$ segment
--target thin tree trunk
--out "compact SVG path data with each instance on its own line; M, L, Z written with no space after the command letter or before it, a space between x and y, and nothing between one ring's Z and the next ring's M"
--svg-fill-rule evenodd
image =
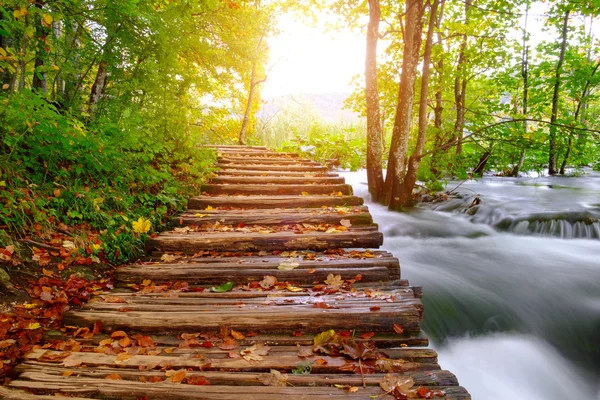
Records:
M250 84L246 107L245 110L239 135L238 142L241 145L245 145L250 116L255 90L258 85L266 80L266 77L260 80L256 80L257 69L259 60L259 57L264 36L259 39L256 49L255 54L252 61L252 66Z
M89 112L92 116L96 108L97 104L104 94L108 73L108 63L104 60L99 63L97 72L96 77L91 90L89 101Z
M565 14L563 24L561 36L561 48L556 70L554 90L552 101L552 108L550 124L549 153L549 175L555 175L557 172L557 147L556 143L557 131L557 127L553 124L557 121L559 95L560 91L562 67L566 50L567 43L568 23L570 10L567 10Z
M406 0L404 44L401 78L398 97L398 101L392 134L392 141L388 163L385 186L385 196L390 209L397 210L401 208L400 195L407 165L408 147L414 95L415 84L419 59L419 53L422 40L422 32L424 8L424 0Z
M574 122L577 123L580 117L580 113L584 106L587 95L588 97L591 80L600 67L600 62L598 62L592 72L590 76L587 80L578 102L576 110L574 116ZM567 163L571 153L574 132L572 129L569 133L567 148L560 169L560 174L565 176L565 171Z
M437 15L437 9L441 0L434 0L430 10L429 22L423 61L419 108L418 131L417 143L415 149L409 159L408 168L400 195L400 204L404 206L409 205L412 199L412 194L417 179L417 175L422 154L426 143L427 123L427 118L428 112L427 108L428 98L429 76L433 43L433 34L436 23Z
M437 62L437 71L438 81L436 87L435 97L434 118L435 137L434 142L434 148L439 148L443 141L443 109L444 111L443 102L443 94L444 52L440 51L439 58ZM437 22L436 26L437 30L437 44L441 49L442 47L441 23L445 1L446 0L442 0L440 8L440 17ZM430 167L430 171L437 177L439 173L438 160L438 152L432 154Z
M521 74L523 81L522 113L524 118L527 118L528 108L528 58L529 54L527 40L527 27L529 8L529 2L526 6L524 25L523 38L523 45L521 69ZM511 175L517 177L521 168L523 167L526 153L526 147L522 147L518 162L513 168ZM527 121L523 121L523 136L527 134L528 125Z
M34 71L32 83L32 89L40 91L44 93L48 92L46 73L39 70L44 67L47 54L46 47L46 43L49 33L49 29L44 27L42 20L42 16L38 15L35 22L36 32L36 38L37 42L36 53L34 64ZM38 10L42 10L46 2L40 1L36 1L35 6Z
M368 187L373 200L377 202L382 198L384 185L382 166L382 129L377 78L377 46L379 33L380 13L381 15L379 0L369 0L369 22L367 32L367 38L365 62L365 88L367 123L367 173Z
M462 154L462 143L461 139L464 131L465 115L466 87L467 89L466 66L466 60L465 53L467 45L467 33L463 34L462 42L460 47L457 65L457 73L454 84L454 91L456 110L456 118L454 130L454 135L455 139L459 140L456 147L456 154L458 155ZM464 26L467 26L469 16L470 0L466 0L464 4L465 18Z
M14 86L14 76L16 73L12 75L8 69L4 69L0 74L0 86L1 90L12 90ZM0 47L3 49L14 46L14 39L10 37L6 36L0 35ZM4 13L0 13L0 21L4 20ZM4 85L8 85L8 89L4 89Z

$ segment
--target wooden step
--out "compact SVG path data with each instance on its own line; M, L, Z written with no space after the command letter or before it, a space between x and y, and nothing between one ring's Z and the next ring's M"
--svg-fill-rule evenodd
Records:
M317 165L307 165L303 164L295 165L280 165L252 163L246 164L240 164L218 163L214 165L216 168L225 169L246 170L263 171L299 171L304 172L329 171L328 167Z
M219 150L233 150L254 151L271 151L265 146L256 146L236 145L203 145L199 147L212 148Z
M329 375L311 376L296 376L289 374L287 380L291 386L266 386L260 383L261 378L269 375L269 373L251 372L244 373L189 371L185 372L185 380L197 378L201 381L208 380L211 384L198 385L190 384L174 384L170 382L146 383L152 378L161 380L167 379L166 372L156 371L141 371L115 364L111 366L102 365L90 368L65 368L46 364L36 365L32 361L19 380L11 382L10 387L46 392L80 396L84 395L126 399L135 399L146 398L153 399L246 400L280 400L284 398L303 400L320 400L336 398L350 399L391 398L377 385L383 378L382 374L364 379L364 386L360 375L334 376L331 385L339 384L341 388L328 385ZM417 371L402 373L413 378L415 384L433 391L443 391L445 400L463 400L470 399L465 389L459 386L440 384L445 381L453 382L451 376L443 371L427 374ZM56 398L49 396L40 397L24 393L24 397L3 397L9 399L23 400ZM112 374L117 375L123 380L105 379ZM344 385L356 387L353 392L343 389ZM74 373L65 379L63 375L68 369ZM42 365L49 365L45 370Z
M300 157L297 153L287 152L261 151L251 150L220 149L217 150L219 156L220 155L227 157L243 157L248 156L280 158L298 158Z
M238 292L216 293L220 297L204 293L173 293L165 292L150 294L113 291L106 299L111 302L118 298L119 303L108 303L101 297L95 297L80 310L71 310L64 314L65 325L91 326L97 321L101 322L104 330L108 332L123 329L154 333L218 331L223 325L242 332L255 331L261 333L298 331L318 333L326 327L338 331L358 329L364 332L394 332L394 324L402 326L405 332L419 332L422 313L422 305L409 288L400 288L381 297L371 297L357 293L314 296L312 292L298 292L293 296L282 293L254 293L259 290ZM320 303L332 308L315 307Z
M339 248L378 248L383 242L383 236L380 232L372 231L356 231L350 230L345 232L334 233L314 232L299 234L292 232L286 232L262 233L258 232L192 233L186 234L164 233L156 237L149 237L146 242L146 251L151 252L155 250L165 252L174 252L178 251L192 253L204 250L231 251L240 251L307 250L321 251Z
M280 177L305 177L309 178L314 177L339 177L339 174L331 172L325 172L319 171L313 172L291 171L272 171L266 170L262 171L246 170L239 170L232 168L225 168L219 169L218 176L262 176L267 177L271 176Z
M213 194L228 194L233 195L237 194L248 195L299 195L306 194L307 196L313 194L335 194L340 193L344 195L352 195L352 186L345 184L282 184L272 185L266 184L262 185L258 184L205 184L201 186L202 193Z
M246 284L252 281L260 281L267 275L275 276L280 281L287 281L297 285L312 284L316 281L323 282L329 274L339 275L344 279L355 279L357 275L361 275L361 282L374 282L400 279L400 269L398 259L391 257L358 259L348 258L328 259L323 255L314 260L306 260L299 257L270 257L266 259L262 257L225 257L227 261L213 262L176 261L169 263L160 262L132 264L118 268L115 273L116 281L119 286L135 283L140 285L146 278L156 283L169 282L187 282L191 284L212 284L230 281L239 284ZM280 265L290 265L299 264L292 270L279 269Z
M342 177L319 177L303 176L299 177L263 176L256 176L252 177L246 176L217 176L212 178L211 179L211 183L220 184L323 184L344 184L346 180Z
M345 207L323 209L319 208L307 209L270 209L248 210L189 210L177 217L171 219L172 225L177 226L212 224L219 222L220 224L237 226L241 224L248 226L257 225L302 224L339 224L342 219L350 222L352 226L361 225L371 225L373 222L366 206L358 207ZM343 213L338 210L348 210Z
M221 164L231 164L235 165L240 164L253 164L274 165L285 166L289 165L300 166L319 166L322 164L308 159L286 157L282 158L266 157L257 156L233 157L218 157L218 162Z
M331 207L340 206L357 206L363 204L363 199L356 196L335 196L322 195L318 196L200 196L188 199L188 209L198 209L202 210L208 207L216 208L218 207L222 208L259 209L286 208L300 208L298 207L311 208Z

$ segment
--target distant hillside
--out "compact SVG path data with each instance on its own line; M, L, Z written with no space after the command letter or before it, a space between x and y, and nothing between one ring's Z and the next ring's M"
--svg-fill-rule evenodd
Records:
M283 112L302 113L308 116L313 116L318 117L329 122L344 121L356 121L360 118L358 114L350 111L343 109L344 101L351 93L321 93L319 94L303 94L279 96L265 99L266 102L258 114L259 118L264 118L273 117Z

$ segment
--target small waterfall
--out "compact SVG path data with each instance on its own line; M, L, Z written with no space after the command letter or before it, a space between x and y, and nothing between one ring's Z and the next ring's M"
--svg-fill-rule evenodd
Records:
M540 236L548 236L559 237L565 239L600 239L600 219L588 211L576 212L540 213L516 217L507 217L492 225L498 230L520 234L530 234Z

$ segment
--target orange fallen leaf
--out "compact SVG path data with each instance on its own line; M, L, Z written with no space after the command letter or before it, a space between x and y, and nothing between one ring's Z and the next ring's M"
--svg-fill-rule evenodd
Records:
M113 332L111 335L112 338L121 338L129 336L127 334L127 333L121 330L120 330Z
M105 379L112 380L122 380L122 377L118 374L114 373L106 376Z
M359 336L363 339L370 339L376 334L373 332L367 332L362 334Z
M404 328L399 324L394 324L393 327L394 331L399 334L402 334L404 332Z

